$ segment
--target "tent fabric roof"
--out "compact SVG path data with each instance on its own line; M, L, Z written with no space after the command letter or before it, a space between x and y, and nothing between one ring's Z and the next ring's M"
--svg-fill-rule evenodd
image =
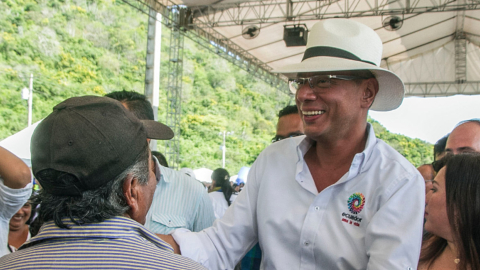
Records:
M30 126L6 138L0 142L0 146L6 149L14 154L21 159L31 168L31 162L30 143L31 137L38 124L42 121L38 121Z
M404 81L407 87L406 95L427 96L442 96L458 94L480 94L480 71L478 67L478 50L480 40L480 4L472 0L450 1L437 1L423 0L411 1L405 0L389 1L367 0L329 0L319 1L305 0L301 1L287 0L252 1L221 0L136 0L149 3L155 2L166 6L176 4L185 5L192 10L193 18L193 26L215 32L267 65L270 70L301 61L305 47L286 47L283 37L284 25L305 24L309 30L318 20L337 17L355 20L365 24L375 30L382 40L384 45L382 67L396 71ZM388 31L383 26L383 21L394 14L403 20L403 26L395 31ZM260 33L255 39L246 39L241 35L242 29L252 25L260 26ZM415 73L410 71L414 67Z

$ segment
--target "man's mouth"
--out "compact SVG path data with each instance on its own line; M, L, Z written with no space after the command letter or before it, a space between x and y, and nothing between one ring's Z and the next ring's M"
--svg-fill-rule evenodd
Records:
M320 115L326 112L322 110L318 110L320 111L302 111L302 114L306 116L309 116Z

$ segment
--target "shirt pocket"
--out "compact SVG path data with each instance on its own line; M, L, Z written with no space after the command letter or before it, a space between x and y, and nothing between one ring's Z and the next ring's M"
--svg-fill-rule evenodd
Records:
M164 226L172 229L183 228L187 228L187 223L185 218L181 216L168 214L153 214L152 218L153 222Z

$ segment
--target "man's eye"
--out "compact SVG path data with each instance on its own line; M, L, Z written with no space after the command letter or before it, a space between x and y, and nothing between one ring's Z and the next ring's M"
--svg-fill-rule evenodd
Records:
M319 87L328 87L330 84L330 80L326 79L318 79L316 83L316 86Z

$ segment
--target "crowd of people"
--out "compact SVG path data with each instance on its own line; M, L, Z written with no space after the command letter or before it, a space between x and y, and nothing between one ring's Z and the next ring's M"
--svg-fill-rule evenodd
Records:
M174 135L170 128L155 120L151 105L143 95L126 91L109 93L104 97L87 96L70 98L55 106L52 112L37 127L31 140L32 166L31 170L17 157L0 147L0 269L366 269L435 269L480 270L480 118L461 122L450 133L435 144L433 156L435 161L416 168L394 149L375 136L374 129L367 121L368 110L389 111L401 105L405 89L400 78L391 71L381 68L382 42L372 29L360 23L345 19L322 20L312 27L302 62L274 71L288 76L290 89L295 93L296 105L287 106L279 112L276 135L251 166L246 185L231 186L229 172L221 167L213 171L210 193L187 171L177 171L169 167L163 154L149 149L150 140L170 140ZM32 196L33 176L42 188Z

